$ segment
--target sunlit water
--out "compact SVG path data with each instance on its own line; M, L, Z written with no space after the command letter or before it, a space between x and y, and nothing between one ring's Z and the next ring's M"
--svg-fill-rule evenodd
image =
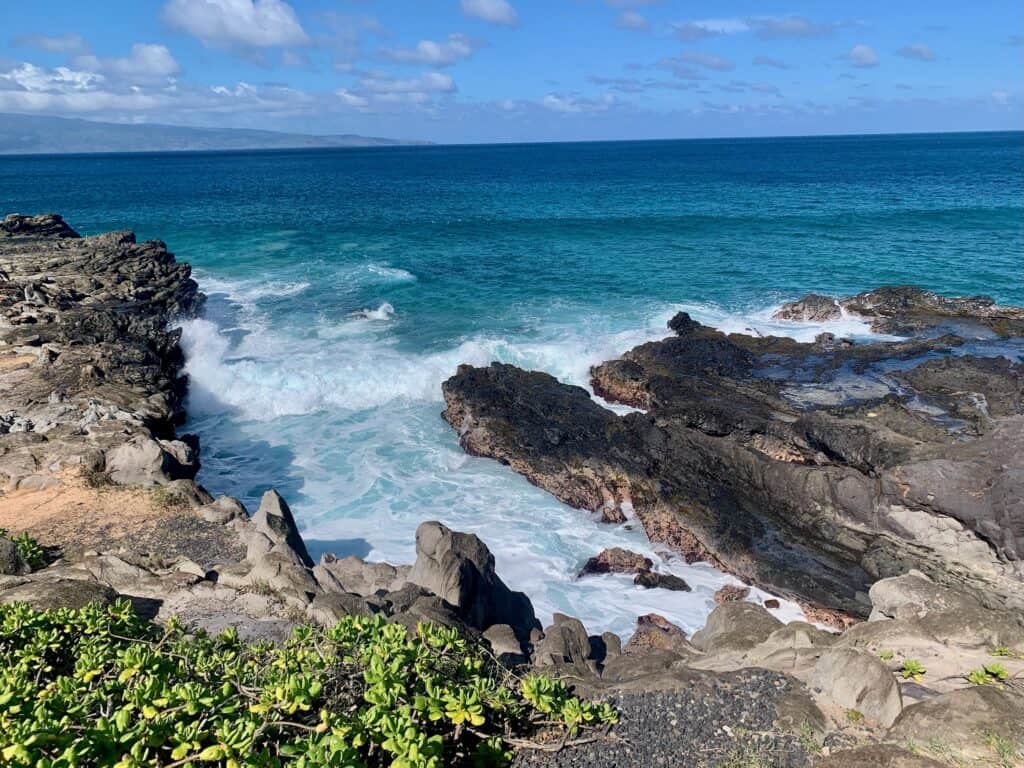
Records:
M121 227L161 239L192 265L209 301L206 317L183 324L191 387L189 428L203 438L202 482L213 491L235 494L252 507L266 487L276 487L290 500L312 549L410 563L415 527L429 518L478 534L493 548L502 578L530 595L543 621L558 610L582 617L590 630L630 634L637 615L657 611L691 631L704 624L714 590L731 579L703 565L688 566L651 547L639 529L599 524L589 514L566 507L496 462L466 456L442 418L441 383L462 363L510 362L586 386L588 366L667 333L665 323L679 308L725 330L784 333L808 340L824 328L771 322L771 307L809 290L846 294L885 283L915 283L948 293L988 293L1005 302L1023 303L1024 139L1021 134L430 148L133 156L0 159L0 200L3 210L60 211L85 234ZM586 558L613 544L643 552L693 585L690 593L642 590L624 576L575 577ZM849 317L828 330L865 336L866 327ZM784 603L779 616L794 619L799 611Z

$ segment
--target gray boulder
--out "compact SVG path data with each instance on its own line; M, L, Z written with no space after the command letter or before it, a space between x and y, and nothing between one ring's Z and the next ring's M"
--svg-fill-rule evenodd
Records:
M886 727L890 726L902 710L902 700L899 687L894 676L878 658L870 654L850 649L830 649L822 654L809 676L808 683L812 689L817 689L843 709L858 711L868 718Z
M494 558L485 544L475 535L455 532L438 522L425 522L418 527L416 534L416 561L408 576L408 582L425 588L456 608L459 615L471 626L481 630L496 624L511 625L522 642L528 639L530 630L538 626L532 605L525 594L511 591L496 574Z
M715 608L709 616L704 628L695 633L692 638L692 644L704 652L730 650L747 650L763 642L774 632L784 625L760 605L739 601L722 603Z
M333 626L344 617L352 615L361 616L371 616L374 612L368 602L357 594L322 593L315 596L306 610L307 617L324 626Z
M198 511L205 521L217 524L227 524L235 520L248 521L248 513L244 506L238 499L226 495L222 495L211 502L200 507Z
M888 741L903 744L910 742L937 746L961 765L1019 765L1024 753L1024 698L1019 691L991 686L973 686L908 706L896 720L886 737ZM1010 754L1002 757L1003 763L995 762L1000 757L994 744L995 738L999 739Z
M872 585L869 594L872 604L871 618L875 620L889 618L918 622L921 629L944 644L962 647L982 647L1005 646L1024 652L1024 613L1011 609L993 610L985 606L973 595L938 585L922 573L912 571L904 575L881 580Z
M30 573L31 569L27 562L23 559L14 543L6 537L0 535L0 575L24 575Z
M160 441L138 433L109 452L106 457L106 471L111 480L118 484L150 486L164 485L173 480L194 478L199 468L198 459L193 448L182 441Z
M93 602L109 604L117 600L117 593L107 585L93 581L63 578L59 579L33 580L0 592L0 603L24 602L39 610L53 610L61 608L79 609Z
M265 491L258 509L251 519L256 531L266 537L274 547L284 545L295 554L304 566L312 568L314 564L299 533L294 517L287 502L273 489Z
M409 566L393 566L387 563L368 563L354 555L339 559L332 554L326 552L321 558L320 564L314 568L314 575L326 590L352 593L368 597L376 595L380 592L391 592L399 589L406 581L410 570Z
M591 643L586 629L580 620L557 613L553 615L553 624L544 630L544 637L535 647L534 664L539 667L573 668L578 674L587 674L591 672L587 663L591 658Z

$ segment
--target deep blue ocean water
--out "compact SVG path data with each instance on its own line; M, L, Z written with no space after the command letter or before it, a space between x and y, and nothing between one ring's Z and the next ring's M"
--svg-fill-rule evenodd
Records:
M614 543L651 551L640 532L597 525L586 513L568 509L494 462L466 457L441 418L440 384L462 362L509 361L585 385L588 366L665 333L664 322L680 307L719 327L812 336L821 328L771 323L771 307L810 290L842 295L887 283L914 283L948 294L987 293L1006 303L1024 304L1024 133L352 149L257 152L0 158L0 212L60 212L83 234L130 227L142 238L158 237L193 267L210 298L207 318L184 324L192 388L190 428L204 439L202 481L210 490L238 495L251 505L269 485L287 495L315 549L408 562L416 523L431 517L479 534L494 548L502 576L532 596L543 616L559 609L583 617L591 630L629 632L636 615L655 610L692 629L703 624L713 590L728 579L707 568L658 559L696 587L688 594L636 589L625 577L573 578L585 558ZM840 331L866 333L853 318Z

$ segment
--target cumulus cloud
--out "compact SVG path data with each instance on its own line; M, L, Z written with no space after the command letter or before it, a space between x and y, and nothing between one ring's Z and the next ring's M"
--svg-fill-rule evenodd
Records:
M12 45L30 47L52 53L74 53L86 50L87 46L83 38L75 33L57 36L29 35L16 38L12 41Z
M128 57L114 58L98 57L94 55L84 55L76 58L73 64L82 69L94 72L103 72L126 79L139 79L168 77L179 71L178 63L164 45L136 43L132 47Z
M760 55L754 57L753 62L754 65L774 68L779 69L789 69L788 65L783 61L775 58Z
M592 75L587 79L593 83L621 93L640 93L650 90L694 90L697 86L697 82L682 82L670 80L662 80L654 78L637 78L607 77Z
M848 61L852 66L860 68L870 68L878 66L879 59L874 49L870 46L862 43L858 43L851 48L842 58Z
M93 90L106 80L103 76L94 72L75 70L63 66L50 69L37 66L28 62L24 62L10 70L0 74L0 81L6 86L1 90L7 92L20 90L33 93L49 92L66 94Z
M437 98L453 94L459 89L451 76L443 72L429 71L413 77L399 78L385 72L364 72L352 87L335 90L334 94L343 106L364 112L376 112L403 106L430 108L436 104Z
M467 59L473 54L475 47L472 41L467 36L455 33L450 35L445 42L437 42L429 40L422 40L413 48L404 48L385 50L384 54L395 61L405 63L415 63L438 67L448 66L460 60Z
M641 14L632 10L626 10L619 14L617 21L618 26L627 29L642 31L646 31L650 29L650 24L646 18Z
M896 52L901 56L905 58L926 62L934 61L935 57L930 47L923 43L912 43L902 47Z
M518 21L518 16L515 10L507 0L461 0L461 8L464 14L492 23L509 26L515 25Z
M163 20L170 26L183 31L211 46L261 48L303 45L310 40L300 24L293 8L282 0L170 0L162 11Z

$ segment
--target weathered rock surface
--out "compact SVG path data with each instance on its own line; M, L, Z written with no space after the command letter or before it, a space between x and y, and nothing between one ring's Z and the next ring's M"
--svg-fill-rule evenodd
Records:
M444 384L446 414L467 453L498 459L570 505L600 513L616 523L634 511L652 540L667 544L689 560L706 560L750 582L810 605L864 618L869 612L868 590L873 582L917 568L939 584L958 586L988 608L1024 609L1024 364L998 357L1022 336L1024 310L997 306L983 299L953 300L910 289L881 289L839 304L874 321L880 330L915 333L909 340L847 345L797 342L787 338L720 333L679 314L670 324L677 335L641 346L592 370L595 393L647 411L620 415L603 408L583 389L562 384L549 375L497 364L484 368L463 367ZM790 316L821 318L841 309L832 302L813 298L787 311Z
M66 469L109 473L116 483L162 484L177 478L193 478L198 467L192 444L175 439L174 428L183 418L182 401L185 390L178 330L167 330L171 318L193 316L204 302L186 264L178 263L161 241L138 243L130 231L81 238L56 215L31 217L12 215L0 221L0 370L4 381L0 395L0 490L45 487L59 482L58 475Z
M613 547L602 551L587 560L580 572L581 576L593 574L616 573L640 573L650 571L653 567L653 561L649 558L619 547Z
M416 533L417 558L408 576L408 581L425 588L456 608L469 625L482 630L495 624L511 625L522 641L527 640L532 629L539 627L529 598L522 593L512 591L500 580L495 571L494 558L485 544L473 534L454 532L438 522L426 522L419 526Z

